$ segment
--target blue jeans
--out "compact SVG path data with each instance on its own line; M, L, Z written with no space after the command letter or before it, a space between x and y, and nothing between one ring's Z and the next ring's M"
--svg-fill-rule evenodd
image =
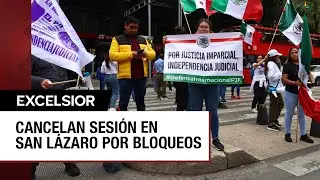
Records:
M104 82L107 86L111 87L112 93L111 99L110 102L109 108L116 108L116 104L119 93L119 85L118 81L117 76L116 74L109 74L105 76Z
M219 85L211 85L193 84L189 84L188 86L189 102L189 110L192 111L202 111L203 105L203 99L205 100L206 110L210 112L211 126L211 131L213 140L214 140L218 139L219 123L218 113L217 112L219 101L220 88Z
M106 86L105 82L105 78L106 74L100 74L100 76L98 78L100 82L100 90L105 90L105 86Z
M132 93L132 89L134 92L134 96L136 104L137 110L138 111L145 111L145 100L144 100L146 92L146 78L142 78L144 79L119 79L120 93L120 102L119 100L120 111L127 111L128 105L130 98L130 97Z
M234 90L236 87L237 91L237 96L240 96L240 85L232 85L231 91L232 97L234 94Z
M225 96L227 87L226 85L220 85L220 97L221 99L219 100L225 100Z
M301 136L305 135L306 133L306 124L305 115L303 110L301 106L298 102L298 94L294 94L287 91L285 91L285 106L286 110L285 115L285 130L286 134L291 134L291 124L296 106L298 106L298 119L300 128L300 132Z

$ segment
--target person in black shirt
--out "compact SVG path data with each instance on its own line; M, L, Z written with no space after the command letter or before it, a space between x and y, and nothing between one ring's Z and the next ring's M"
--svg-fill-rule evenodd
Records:
M300 140L310 143L311 143L315 142L306 134L306 124L305 115L303 110L300 104L298 104L298 87L302 84L298 77L299 67L299 63L298 50L297 48L294 48L290 49L287 63L284 65L283 70L282 77L282 81L285 86L285 106L286 110L285 115L285 141L288 142L292 142L292 140L290 136L291 130L291 124L296 106L297 106L298 112L298 119L300 127L300 132L301 136Z
M188 108L188 83L182 82L173 82L173 84L176 90L176 105L177 103L176 111L186 111ZM174 31L176 35L183 34L187 34L187 33L186 29L182 26L176 26L174 29ZM166 38L166 37L163 37L163 41L165 44Z

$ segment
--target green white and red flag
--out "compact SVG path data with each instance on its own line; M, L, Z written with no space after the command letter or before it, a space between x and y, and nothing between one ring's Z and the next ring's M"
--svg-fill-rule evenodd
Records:
M320 123L320 101L316 101L315 99L311 97L310 90L308 90L307 85L308 80L310 72L310 67L312 59L312 55L313 53L311 40L309 31L308 22L306 17L304 14L303 19L303 25L302 40L300 44L299 55L299 73L298 75L301 80L304 84L299 88L298 97L299 102L304 111L305 115Z
M188 14L193 12L197 10L198 9L203 9L207 15L207 16L211 16L213 14L217 12L211 8L212 2L212 0L180 0L180 2L184 11L184 13Z
M246 43L252 46L256 46L258 45L260 41L263 36L260 32L256 31L255 28L249 25L242 21L241 28L241 33L243 34L244 40Z
M227 14L235 18L242 20L250 20L259 21L262 19L263 13L263 8L261 0L212 0L211 7L211 9L213 9L224 14Z

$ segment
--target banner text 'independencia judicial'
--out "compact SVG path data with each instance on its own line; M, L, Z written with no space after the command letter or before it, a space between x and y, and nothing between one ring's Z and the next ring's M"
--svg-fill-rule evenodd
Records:
M65 48L62 47L50 41L43 38L39 37L35 35L32 35L32 44L37 47L42 49L52 54L54 54L58 56L60 56L66 59L74 62L78 62L79 59L78 54L74 53L73 53Z

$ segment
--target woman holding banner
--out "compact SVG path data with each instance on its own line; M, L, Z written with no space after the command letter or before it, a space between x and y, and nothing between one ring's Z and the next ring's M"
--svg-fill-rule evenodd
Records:
M203 98L205 101L206 107L206 111L209 111L210 113L211 124L211 128L213 143L217 150L222 151L224 150L224 146L221 144L219 138L218 140L219 120L217 111L219 102L220 90L219 85L194 84L190 83L188 84L189 104L189 110L192 111L201 111L203 107ZM197 30L196 34L199 34L212 33L212 22L207 19L201 19L198 23Z

